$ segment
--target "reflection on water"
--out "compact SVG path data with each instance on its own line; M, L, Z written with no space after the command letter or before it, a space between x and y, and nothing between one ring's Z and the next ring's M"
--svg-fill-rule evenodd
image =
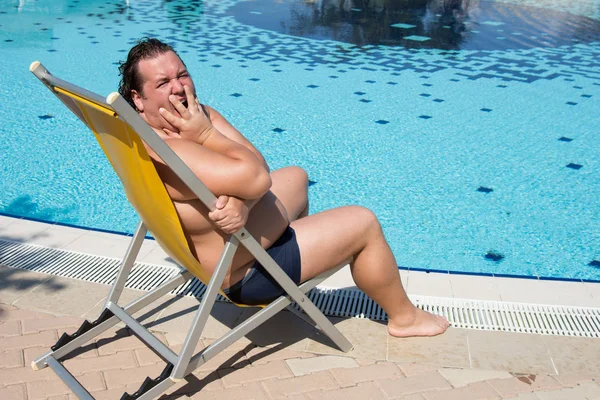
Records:
M228 12L242 23L282 33L315 39L328 39L360 45L379 44L412 48L466 49L497 50L539 47L554 47L598 40L600 36L600 22L586 17L542 8L479 0L259 0L250 2L240 2Z

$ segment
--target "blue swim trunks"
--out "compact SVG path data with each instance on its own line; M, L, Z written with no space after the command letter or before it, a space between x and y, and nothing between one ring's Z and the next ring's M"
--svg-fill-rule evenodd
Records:
M266 304L282 295L284 291L281 287L270 275L258 261L255 261L250 270L242 280L234 284L229 288L222 291L233 301L240 304L253 305L259 305ZM289 225L288 227L277 241L266 251L296 284L300 284L301 272L301 265L300 252L295 232Z

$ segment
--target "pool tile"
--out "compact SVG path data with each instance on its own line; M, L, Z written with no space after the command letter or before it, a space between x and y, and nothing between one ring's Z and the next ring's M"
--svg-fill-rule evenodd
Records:
M572 306L579 306L600 307L600 301L594 298L583 282L576 282L550 281L494 277L496 286L497 285L502 301L542 304Z
M574 163L570 163L566 165L566 167L571 169L578 170L582 168L584 166L579 164Z
M387 359L394 362L416 363L441 366L443 367L466 368L470 367L469 354L467 336L467 330L456 328L449 328L444 334L433 337L419 338L399 338L389 337Z
M452 294L454 298L465 299L485 300L492 301L500 301L501 298L499 290L495 283L496 278L468 275L450 274L449 278L452 290Z
M90 232L85 233L63 247L63 249L73 251L100 256L116 258L122 258L124 255L127 247L117 238L111 238L102 236L100 232L88 231Z
M0 227L0 239L21 242L26 242L35 236L39 235L52 226L53 225L22 219L18 219L7 225Z
M178 264L159 246L157 246L149 252L143 257L138 257L138 262L153 264L158 265L163 265L175 267L179 268Z
M600 307L600 283L598 283L584 282L583 285L590 294L593 300L593 303L595 307Z
M467 334L472 365L473 368L492 370L503 370L516 373L549 374L557 374L548 353L548 349L542 339L542 335L508 332L469 330Z
M390 25L390 27L404 29L408 29L415 28L416 26L416 25L400 23L398 23Z
M450 281L450 274L434 273L429 273L413 271L408 271L408 286L406 290L408 294L429 296L442 297L452 297L452 287Z
M431 40L431 38L417 35L413 35L409 36L403 37L404 39L414 41L422 42L426 41Z
M28 240L26 244L38 245L53 248L63 248L83 235L86 231L81 229L71 228L58 225L54 225L46 230Z
M1 233L1 229L8 226L8 225L20 220L17 218L10 217L8 216L0 215L0 231Z

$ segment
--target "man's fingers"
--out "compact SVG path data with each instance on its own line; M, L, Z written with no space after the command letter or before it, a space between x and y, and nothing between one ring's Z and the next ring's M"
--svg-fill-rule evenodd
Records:
M189 111L187 109L175 95L169 95L169 100L174 107L177 111L182 117Z
M159 107L159 112L164 119L172 125L176 127L176 128L180 128L181 124L181 119L180 119L176 117L166 109L161 107L160 109Z
M187 98L187 102L189 110L192 114L194 110L195 112L195 107L193 107L193 105L195 102L194 95L190 87L186 85L184 85L184 90Z
M226 195L222 195L217 198L216 207L218 210L222 209L227 205L229 198L230 197Z

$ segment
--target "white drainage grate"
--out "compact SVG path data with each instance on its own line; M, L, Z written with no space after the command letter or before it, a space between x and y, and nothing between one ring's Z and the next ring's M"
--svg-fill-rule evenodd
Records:
M409 296L418 307L436 314L446 316L453 327L472 329L568 336L593 337L600 338L600 308L559 306L429 297L423 296ZM114 280L120 264L120 260L4 240L0 240L0 265L15 268L40 272L98 283L109 284ZM307 295L327 316L365 318L382 321L388 318L381 308L361 291L349 289L315 288ZM134 289L149 290L168 280L179 272L178 268L140 263L136 263L134 268L126 283L126 287ZM206 288L200 281L193 279L170 292L177 295L202 297ZM223 297L219 296L219 300L224 301Z

